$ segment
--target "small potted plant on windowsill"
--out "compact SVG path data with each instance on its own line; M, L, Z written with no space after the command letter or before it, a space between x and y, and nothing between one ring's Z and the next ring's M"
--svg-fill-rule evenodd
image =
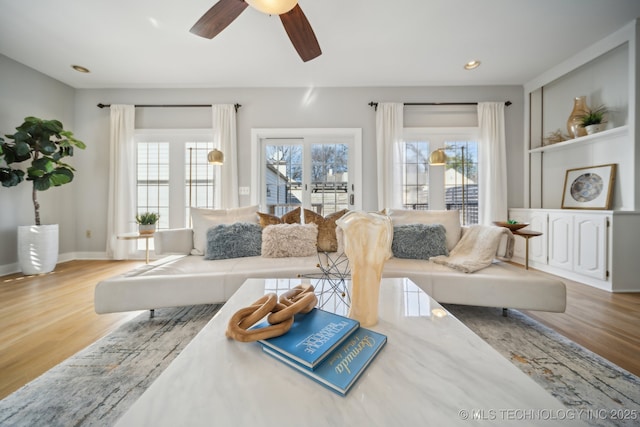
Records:
M605 105L601 105L593 109L588 108L583 115L579 116L581 121L580 126L584 128L589 136L590 135L602 131L606 122L604 119L604 115L608 113L608 109Z
M138 230L140 235L147 234L153 234L156 229L156 224L159 219L159 215L155 213L151 212L146 212L136 215L136 221L138 225Z

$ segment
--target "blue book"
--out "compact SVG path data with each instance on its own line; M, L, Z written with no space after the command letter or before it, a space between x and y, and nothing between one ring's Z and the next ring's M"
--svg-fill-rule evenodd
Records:
M387 336L364 328L358 328L346 341L333 351L329 357L314 370L308 369L268 347L263 347L263 351L306 375L335 392L343 396L347 393L381 349L387 343Z
M294 360L306 368L313 369L320 363L355 330L359 327L359 321L316 308L310 312L306 314L295 314L294 323L288 332L280 336L257 341L264 346L280 353L284 356ZM256 326L256 328L267 326L267 321Z

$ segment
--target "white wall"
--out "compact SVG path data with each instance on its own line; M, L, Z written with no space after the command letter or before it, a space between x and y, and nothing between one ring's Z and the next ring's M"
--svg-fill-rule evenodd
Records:
M87 144L87 149L76 155L74 164L77 170L77 179L70 186L75 197L71 202L58 205L59 217L72 214L75 221L75 231L67 238L75 239L75 243L60 249L73 252L80 257L98 257L104 255L106 243L107 182L109 153L109 110L96 108L98 103L151 104L189 104L238 103L242 105L238 113L238 126L239 186L251 186L250 159L251 128L317 128L338 127L361 128L363 137L363 208L368 210L377 208L375 141L375 110L367 104L372 101L427 102L512 101L506 112L509 173L508 194L510 208L523 206L522 190L524 179L520 165L523 157L523 89L517 86L477 87L399 87L377 88L259 88L215 89L75 89L75 103L69 101L75 108L72 131ZM205 108L153 109L136 109L136 128L201 128L211 126L210 110ZM2 222L4 233L14 235L18 217L25 212L26 206L10 207L13 216ZM0 267L16 261L14 244L0 246ZM26 71L27 67L19 66L16 70L6 70L16 75ZM0 200L4 207L7 190L0 188ZM0 100L0 113L8 107L4 98ZM249 204L249 196L241 196L241 205ZM91 230L92 238L85 237L86 230Z
M61 121L67 130L75 131L74 89L60 82L12 60L0 54L0 135L13 134L17 126L21 125L27 116L34 116L46 119L56 119ZM34 225L34 211L31 196L32 187L30 182L24 182L17 186L8 188L0 187L0 272L15 271L17 259L17 225ZM76 213L74 207L77 181L66 185L38 193L38 200L41 206L41 223L46 224L60 224L60 253L75 251ZM75 165L82 160L82 151L78 150L77 158L70 158L68 164Z

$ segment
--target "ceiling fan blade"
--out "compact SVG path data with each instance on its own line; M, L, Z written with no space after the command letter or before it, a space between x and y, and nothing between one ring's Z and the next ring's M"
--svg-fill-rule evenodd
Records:
M244 0L220 0L203 15L190 30L190 32L199 36L210 39L214 37L227 27L232 22L249 6Z
M320 56L322 52L319 45L316 37L310 24L298 3L293 9L286 13L279 15L283 25L291 41L302 60L306 62Z

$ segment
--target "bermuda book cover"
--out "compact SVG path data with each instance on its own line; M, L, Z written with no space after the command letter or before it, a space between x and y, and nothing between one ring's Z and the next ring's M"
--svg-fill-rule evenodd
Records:
M387 336L364 328L358 328L354 333L314 370L308 369L268 347L263 347L263 351L283 362L289 366L308 376L326 387L339 394L345 396L375 357L387 342Z

